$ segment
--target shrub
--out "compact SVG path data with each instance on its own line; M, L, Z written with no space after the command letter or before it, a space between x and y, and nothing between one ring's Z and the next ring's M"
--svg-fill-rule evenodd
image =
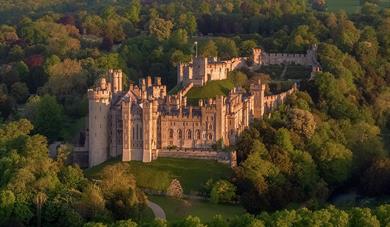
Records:
M213 203L229 203L233 201L235 199L236 195L236 188L233 184L228 181L224 180L218 180L213 186L210 193L210 198Z

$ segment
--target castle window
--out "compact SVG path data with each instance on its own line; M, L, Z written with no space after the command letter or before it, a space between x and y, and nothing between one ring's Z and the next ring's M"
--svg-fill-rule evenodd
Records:
M136 135L137 141L139 138L139 136L138 131L139 133L138 127L138 123L136 126Z
M178 139L182 139L182 132L179 128L178 133Z
M200 130L196 130L196 139L200 140L201 138L201 134Z
M169 129L169 138L172 139L173 139L173 133L174 135L173 129Z
M209 140L212 140L213 139L213 135L210 133L208 136Z
M135 139L135 129L136 128L132 127L132 137L134 141Z
M210 124L209 127L210 130L214 129L213 128L212 124Z
M187 139L192 139L192 134L191 130L188 130L187 133Z

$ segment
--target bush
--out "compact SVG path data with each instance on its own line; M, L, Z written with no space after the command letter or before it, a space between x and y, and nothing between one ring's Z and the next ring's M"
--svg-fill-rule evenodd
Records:
M181 185L178 179L173 179L169 186L167 190L167 195L173 197L178 198L182 198L183 196L183 190Z
M210 193L210 198L213 203L229 203L233 201L235 199L236 195L236 188L233 184L228 181L224 180L218 180L213 186Z

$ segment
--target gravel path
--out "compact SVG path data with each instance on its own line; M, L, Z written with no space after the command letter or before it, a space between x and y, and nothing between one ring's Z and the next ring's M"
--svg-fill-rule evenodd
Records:
M157 204L150 201L147 201L147 206L152 209L152 210L154 214L156 219L160 219L164 220L166 219L166 215L163 209Z

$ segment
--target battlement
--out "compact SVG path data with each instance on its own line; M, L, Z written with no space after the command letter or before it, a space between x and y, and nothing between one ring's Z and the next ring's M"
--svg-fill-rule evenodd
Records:
M108 90L98 90L88 89L88 98L92 100L93 100L110 99L111 95L111 92Z

